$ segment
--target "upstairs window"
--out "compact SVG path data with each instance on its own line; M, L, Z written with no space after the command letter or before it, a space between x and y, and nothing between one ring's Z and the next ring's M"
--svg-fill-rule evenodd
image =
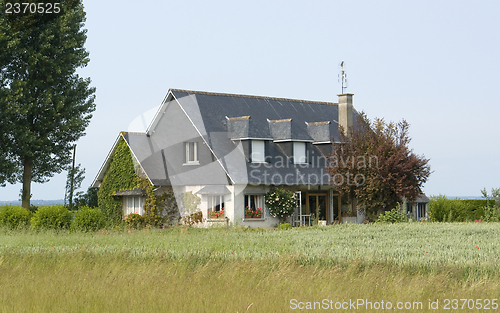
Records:
M251 149L252 153L251 154L251 162L256 163L260 163L265 162L265 141L261 140L252 140L251 143L252 144Z
M294 142L293 145L293 155L294 163L297 164L306 163L306 143L304 142Z
M197 164L199 163L198 158L198 143L196 142L186 142L185 145L185 150L186 158L185 163L188 164Z

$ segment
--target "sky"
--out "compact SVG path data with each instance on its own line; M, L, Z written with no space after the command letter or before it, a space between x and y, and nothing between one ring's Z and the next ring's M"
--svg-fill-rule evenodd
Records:
M339 62L345 61L348 83L347 93L354 93L353 104L358 111L363 111L371 118L379 117L391 121L407 120L410 124L411 147L415 153L430 159L432 173L423 189L428 196L443 194L449 196L481 196L480 190L500 187L500 147L498 143L500 107L498 92L500 84L500 1L271 1L90 1L84 0L87 35L86 47L90 54L90 65L77 71L80 75L91 78L96 91L96 110L84 136L78 142L76 161L86 169L82 190L86 190L92 183L120 131L139 131L145 129L170 88L336 102L342 88L338 80ZM32 184L32 199L64 199L66 172L53 177L47 184ZM0 200L19 200L21 184L0 188Z

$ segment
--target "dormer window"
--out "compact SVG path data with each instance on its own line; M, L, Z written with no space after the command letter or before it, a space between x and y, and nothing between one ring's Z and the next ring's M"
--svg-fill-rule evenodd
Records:
M196 142L185 142L185 153L186 157L185 162L187 164L199 164L198 157L198 143Z
M251 162L254 163L261 163L265 162L265 141L263 140L252 140L251 145Z
M306 143L304 142L293 142L293 159L295 164L301 164L306 163L307 160L306 155Z

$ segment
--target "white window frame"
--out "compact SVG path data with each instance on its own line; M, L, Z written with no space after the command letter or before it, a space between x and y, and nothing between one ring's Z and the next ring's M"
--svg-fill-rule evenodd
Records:
M198 151L198 142L194 141L190 142L185 142L185 164L199 164ZM190 158L192 154L193 158L192 161Z
M252 140L251 143L251 162L254 163L264 163L266 159L265 150L265 141L263 140Z
M126 196L124 200L125 202L125 215L128 215L132 213L143 215L144 211L143 210L143 205L144 201L143 197L139 196Z
M209 212L214 212L222 210L224 210L224 215L225 213L225 207L224 209L225 202L224 195L220 194L222 195L207 195L207 217L210 218L209 216Z
M249 193L244 195L244 200L245 204L244 208L245 210L248 206L250 208L254 207L255 209L259 208L262 210L262 214L261 218L265 218L265 198L263 194L253 194Z
M294 164L302 164L307 163L306 144L305 142L293 142L293 156Z

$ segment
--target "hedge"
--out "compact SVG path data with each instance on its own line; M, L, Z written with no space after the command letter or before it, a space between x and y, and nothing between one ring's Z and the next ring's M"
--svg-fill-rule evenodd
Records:
M495 200L477 199L472 200L458 199L447 199L444 195L431 197L428 206L429 214L431 221L444 222L461 222L474 221L484 219L485 213L485 207L490 206L495 206Z

